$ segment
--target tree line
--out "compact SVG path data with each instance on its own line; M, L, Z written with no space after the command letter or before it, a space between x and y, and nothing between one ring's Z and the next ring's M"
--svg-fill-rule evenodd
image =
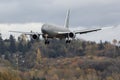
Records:
M0 37L0 55L5 55L5 58L7 58L11 55L18 53L20 53L25 56L27 53L35 51L39 48L41 52L41 55L44 57L52 58L63 57L70 57L79 56L94 55L98 56L115 57L120 56L119 52L120 54L119 41L117 46L117 40L113 40L113 44L109 42L104 42L100 41L99 43L87 41L81 40L73 40L71 44L65 44L64 40L59 41L57 40L52 40L50 45L46 45L44 44L44 40L35 41L33 40L27 40L25 36L23 35L22 35L16 40L13 35L10 35L9 39L8 39L3 40L1 35Z
M88 79L97 80L115 80L113 79L119 80L120 71L119 67L120 67L119 61L120 62L119 57L120 59L120 42L114 39L112 43L106 41L104 42L100 41L99 43L88 41L77 39L78 40L73 40L70 44L66 44L64 40L58 41L60 40L51 40L51 42L49 45L45 45L43 40L30 40L26 39L26 36L24 35L19 36L17 40L13 35L10 35L9 39L3 39L1 35L0 38L0 66L1 68L1 64L7 65L6 67L10 66L10 70L3 72L2 73L0 69L1 80L6 80L8 78L14 80L14 79L23 80L72 80L81 80L85 79L90 80ZM16 72L20 74L16 76ZM8 76L5 79L4 78L4 76Z

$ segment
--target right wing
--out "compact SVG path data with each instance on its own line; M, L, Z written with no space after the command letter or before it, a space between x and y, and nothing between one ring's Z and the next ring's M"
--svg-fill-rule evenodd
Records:
M27 35L31 35L35 34L42 35L42 33L34 32L30 31L32 32L27 32L15 31L10 31L8 32L20 33Z

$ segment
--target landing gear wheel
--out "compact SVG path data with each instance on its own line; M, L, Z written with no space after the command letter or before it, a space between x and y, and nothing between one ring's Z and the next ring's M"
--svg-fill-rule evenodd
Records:
M72 41L70 40L66 40L66 43L70 43Z
M45 40L45 44L49 44L50 42L47 40Z

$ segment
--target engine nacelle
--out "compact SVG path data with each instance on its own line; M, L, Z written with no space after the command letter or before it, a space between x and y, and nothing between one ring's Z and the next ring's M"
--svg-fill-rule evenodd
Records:
M39 35L38 34L35 34L31 35L31 37L34 41L35 40L39 39Z
M75 38L76 36L76 34L72 32L71 32L67 35L71 38Z

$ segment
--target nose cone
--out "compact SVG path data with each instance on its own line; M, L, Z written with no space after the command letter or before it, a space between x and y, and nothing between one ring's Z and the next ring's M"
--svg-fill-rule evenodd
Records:
M48 27L48 25L47 24L43 24L41 29L42 33L46 33L46 31Z

